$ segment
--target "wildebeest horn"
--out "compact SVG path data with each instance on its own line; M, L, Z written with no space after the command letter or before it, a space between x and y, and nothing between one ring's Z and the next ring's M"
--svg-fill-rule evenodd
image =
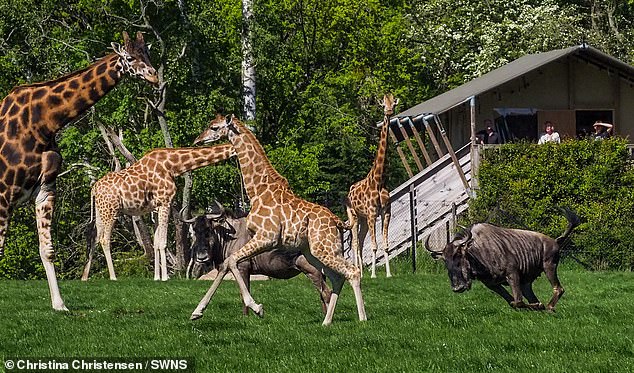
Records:
M457 246L458 245L462 245L469 241L472 237L472 235L471 230L461 225L458 226L466 233L466 236L461 239L462 240L456 241Z
M216 200L214 202L215 206L211 206L205 214L206 218L211 219L217 219L223 216L225 212L225 210L223 206Z
M425 249L431 253L436 255L440 255L442 254L442 250L432 250L429 244L429 240L431 236L431 234L427 236L427 237L424 244Z
M188 206L184 206L179 212L178 217L178 219L184 223L188 223L189 224L193 223L196 219L196 217L195 216L189 219L185 219L184 214L185 211Z

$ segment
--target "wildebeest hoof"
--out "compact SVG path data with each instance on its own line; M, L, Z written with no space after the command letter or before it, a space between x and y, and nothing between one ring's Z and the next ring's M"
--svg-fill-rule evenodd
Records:
M201 313L192 313L191 317L190 318L191 322L192 321L202 318L203 314Z
M525 308L528 306L522 301L514 301L510 303L511 307L516 308L514 309Z
M536 303L532 303L528 304L528 307L533 310L544 310L545 308L545 306L540 302Z

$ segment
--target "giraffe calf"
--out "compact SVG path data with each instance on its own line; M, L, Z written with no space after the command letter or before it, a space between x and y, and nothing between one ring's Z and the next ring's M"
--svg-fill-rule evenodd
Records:
M146 214L156 209L158 213L158 221L154 237L154 280L168 280L166 251L167 231L170 206L177 189L174 178L188 171L219 162L236 154L230 144L224 144L208 147L155 149L151 151L128 168L107 174L93 185L91 192L91 210L94 203L96 234L96 240L102 245L111 280L116 280L111 254L110 239L116 216L120 213L137 216ZM88 258L82 276L83 281L87 281L94 252L94 245L89 249Z

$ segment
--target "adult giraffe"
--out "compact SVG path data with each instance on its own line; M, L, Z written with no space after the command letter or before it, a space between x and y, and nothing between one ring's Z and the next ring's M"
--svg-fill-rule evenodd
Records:
M352 239L352 250L355 256L355 262L362 272L363 264L363 243L369 230L372 246L371 278L376 278L376 254L377 250L376 229L376 216L381 215L383 235L383 247L386 269L386 277L391 277L388 253L388 231L391 214L389 192L385 187L385 161L387 146L387 139L390 117L393 113L395 107L398 103L391 94L385 94L381 104L384 109L384 116L377 153L372 168L366 177L351 186L346 201L346 209L351 227Z
M94 203L95 211L96 240L101 244L106 260L111 281L116 279L110 248L110 239L116 216L120 212L130 215L143 215L158 208L158 221L154 237L154 280L168 280L166 252L167 232L170 206L177 189L174 178L186 172L225 160L236 154L229 143L210 147L170 148L154 149L140 159L128 168L107 174L93 185L91 192L91 199ZM91 245L81 280L85 282L88 278L95 245Z
M279 174L270 163L261 145L251 131L235 117L227 118L218 115L203 133L195 140L195 144L212 142L227 137L235 149L239 161L245 188L252 206L247 219L247 228L253 233L253 237L240 249L228 257L221 266L217 277L206 294L192 313L191 320L200 318L220 283L230 269L238 283L244 304L259 315L263 315L262 305L255 303L239 273L236 264L261 252L276 249L300 249L312 265L321 270L330 278L332 285L332 293L323 325L330 325L339 294L346 279L350 281L355 295L359 320L367 320L360 285L360 270L344 259L342 252L342 231L344 223L327 208L304 200L293 194L286 179Z
M117 84L125 73L140 77L153 84L158 82L155 69L150 65L147 47L140 31L133 42L124 31L124 45L112 44L115 52L99 60L86 68L51 81L15 87L0 104L0 258L2 255L9 219L13 206L34 196L39 243L39 252L47 276L52 306L56 310L67 310L60 294L53 264L54 254L50 231L55 195L55 181L61 167L61 156L55 144L55 134L64 126L86 111Z

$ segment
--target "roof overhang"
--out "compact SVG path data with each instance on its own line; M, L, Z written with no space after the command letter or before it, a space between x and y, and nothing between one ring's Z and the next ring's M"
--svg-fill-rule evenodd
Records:
M574 56L580 59L616 74L621 78L634 84L634 67L585 44L542 53L526 55L503 66L468 82L456 88L432 98L400 113L396 116L416 118L422 115L435 114L440 114L466 102L505 83L509 82L554 61L570 56Z

